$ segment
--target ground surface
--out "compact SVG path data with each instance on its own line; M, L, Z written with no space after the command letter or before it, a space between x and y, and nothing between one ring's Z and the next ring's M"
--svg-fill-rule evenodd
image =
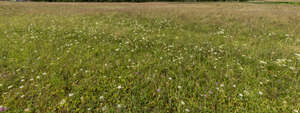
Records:
M277 2L300 2L300 0L255 0L258 1L264 1Z
M8 112L33 112L37 113L52 112L158 112L162 113L169 112L251 112L255 113L262 112L270 113L275 112L283 113L300 112L300 79L299 74L300 64L300 6L287 4L221 3L98 3L24 3L0 2L0 106L8 108Z

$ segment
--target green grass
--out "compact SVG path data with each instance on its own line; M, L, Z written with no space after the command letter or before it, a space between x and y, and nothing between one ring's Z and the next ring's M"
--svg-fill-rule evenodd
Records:
M287 32L297 24L286 24L265 19L260 20L257 24L251 22L245 25L246 18L231 18L223 16L222 24L217 21L215 15L209 16L206 25L204 19L196 22L185 21L177 16L162 16L157 12L156 16L129 14L123 12L103 14L94 13L90 14L80 14L80 13L61 15L57 13L24 13L25 8L31 4L22 4L23 8L15 9L10 6L0 7L0 14L6 15L0 17L0 105L7 107L9 112L32 112L36 113L53 112L132 112L136 113L149 112L171 113L176 112L238 112L269 113L273 112L288 113L295 112L300 109L300 83L299 70L300 65L299 36L298 32ZM264 29L258 26L265 25Z

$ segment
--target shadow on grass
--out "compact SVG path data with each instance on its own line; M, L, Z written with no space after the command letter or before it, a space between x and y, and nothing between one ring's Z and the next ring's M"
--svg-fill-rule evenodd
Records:
M300 2L294 2L280 1L250 1L247 3L261 4L287 4L296 5L300 5Z

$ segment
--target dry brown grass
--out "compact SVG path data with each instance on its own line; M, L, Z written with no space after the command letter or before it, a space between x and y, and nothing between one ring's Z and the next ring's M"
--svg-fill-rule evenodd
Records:
M230 27L234 24L239 24L239 26L243 26L244 28L251 27L255 30L256 29L261 29L268 28L269 25L281 26L282 30L286 32L292 32L298 34L296 30L300 28L300 7L295 5L281 4L262 4L240 3L166 3L162 2L156 3L157 2L147 3L38 3L28 2L24 3L6 2L0 2L0 16L11 15L43 15L47 14L64 16L75 15L110 15L119 14L125 16L135 17L135 16L151 18L162 17L171 18L175 20L180 20L177 22L182 22L216 24L224 24L224 26ZM11 10L6 12L5 10Z
M172 14L178 14L176 15L185 14L190 14L194 16L201 16L209 14L209 15L228 14L240 14L243 16L253 16L276 17L294 17L300 15L300 7L292 5L280 5L262 4L256 5L258 4L240 3L163 3L165 2L159 3L154 2L150 3L40 3L28 2L24 3L6 2L0 2L1 9L6 8L10 8L13 10L24 11L28 13L45 13L66 14L93 13L105 13L110 12L108 13L115 12L125 13L144 14L149 15L149 13Z
M154 2L150 3L38 3L28 2L24 3L4 2L0 2L0 16L11 15L41 15L47 14L64 16L75 15L108 15L119 14L125 16L130 16L132 17L137 16L151 18L162 17L171 18L180 22L188 22L193 23L198 22L214 24L223 24L229 27L233 24L240 24L238 26L251 27L259 29L263 29L267 26L272 24L273 25L282 26L283 30L296 33L300 26L300 7L295 5L281 4L282 5L274 4L262 4L240 3L166 3L162 2L158 3ZM11 10L6 14L5 10Z

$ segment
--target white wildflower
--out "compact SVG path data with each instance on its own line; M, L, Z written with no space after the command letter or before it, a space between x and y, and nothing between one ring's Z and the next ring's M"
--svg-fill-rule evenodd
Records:
M189 109L185 109L186 112L190 112L190 110Z
M294 67L289 67L289 69L293 70L297 69Z
M31 109L27 108L23 110L26 112L31 111L29 110Z
M102 111L105 111L106 110L106 106L104 106L103 108L102 106Z
M71 93L70 92L69 97L71 97L75 94Z
M264 61L260 61L261 64L266 64L268 63Z
M180 104L185 105L185 102L183 101L180 102L182 103Z
M121 108L122 107L119 103L117 106L117 108Z
M182 87L183 86L178 86L178 89L181 89Z
M12 88L13 86L14 85L10 85L9 87L8 85L8 89Z
M286 104L287 104L287 101L284 100L283 103Z
M220 84L220 87L224 87L224 84Z
M66 103L66 100L64 99L58 104L62 105Z
M259 95L263 95L263 92L259 91Z
M239 96L242 97L243 97L243 94L240 93Z
M120 85L116 88L121 89L123 87Z
M102 96L100 96L99 99L101 100L105 97Z

